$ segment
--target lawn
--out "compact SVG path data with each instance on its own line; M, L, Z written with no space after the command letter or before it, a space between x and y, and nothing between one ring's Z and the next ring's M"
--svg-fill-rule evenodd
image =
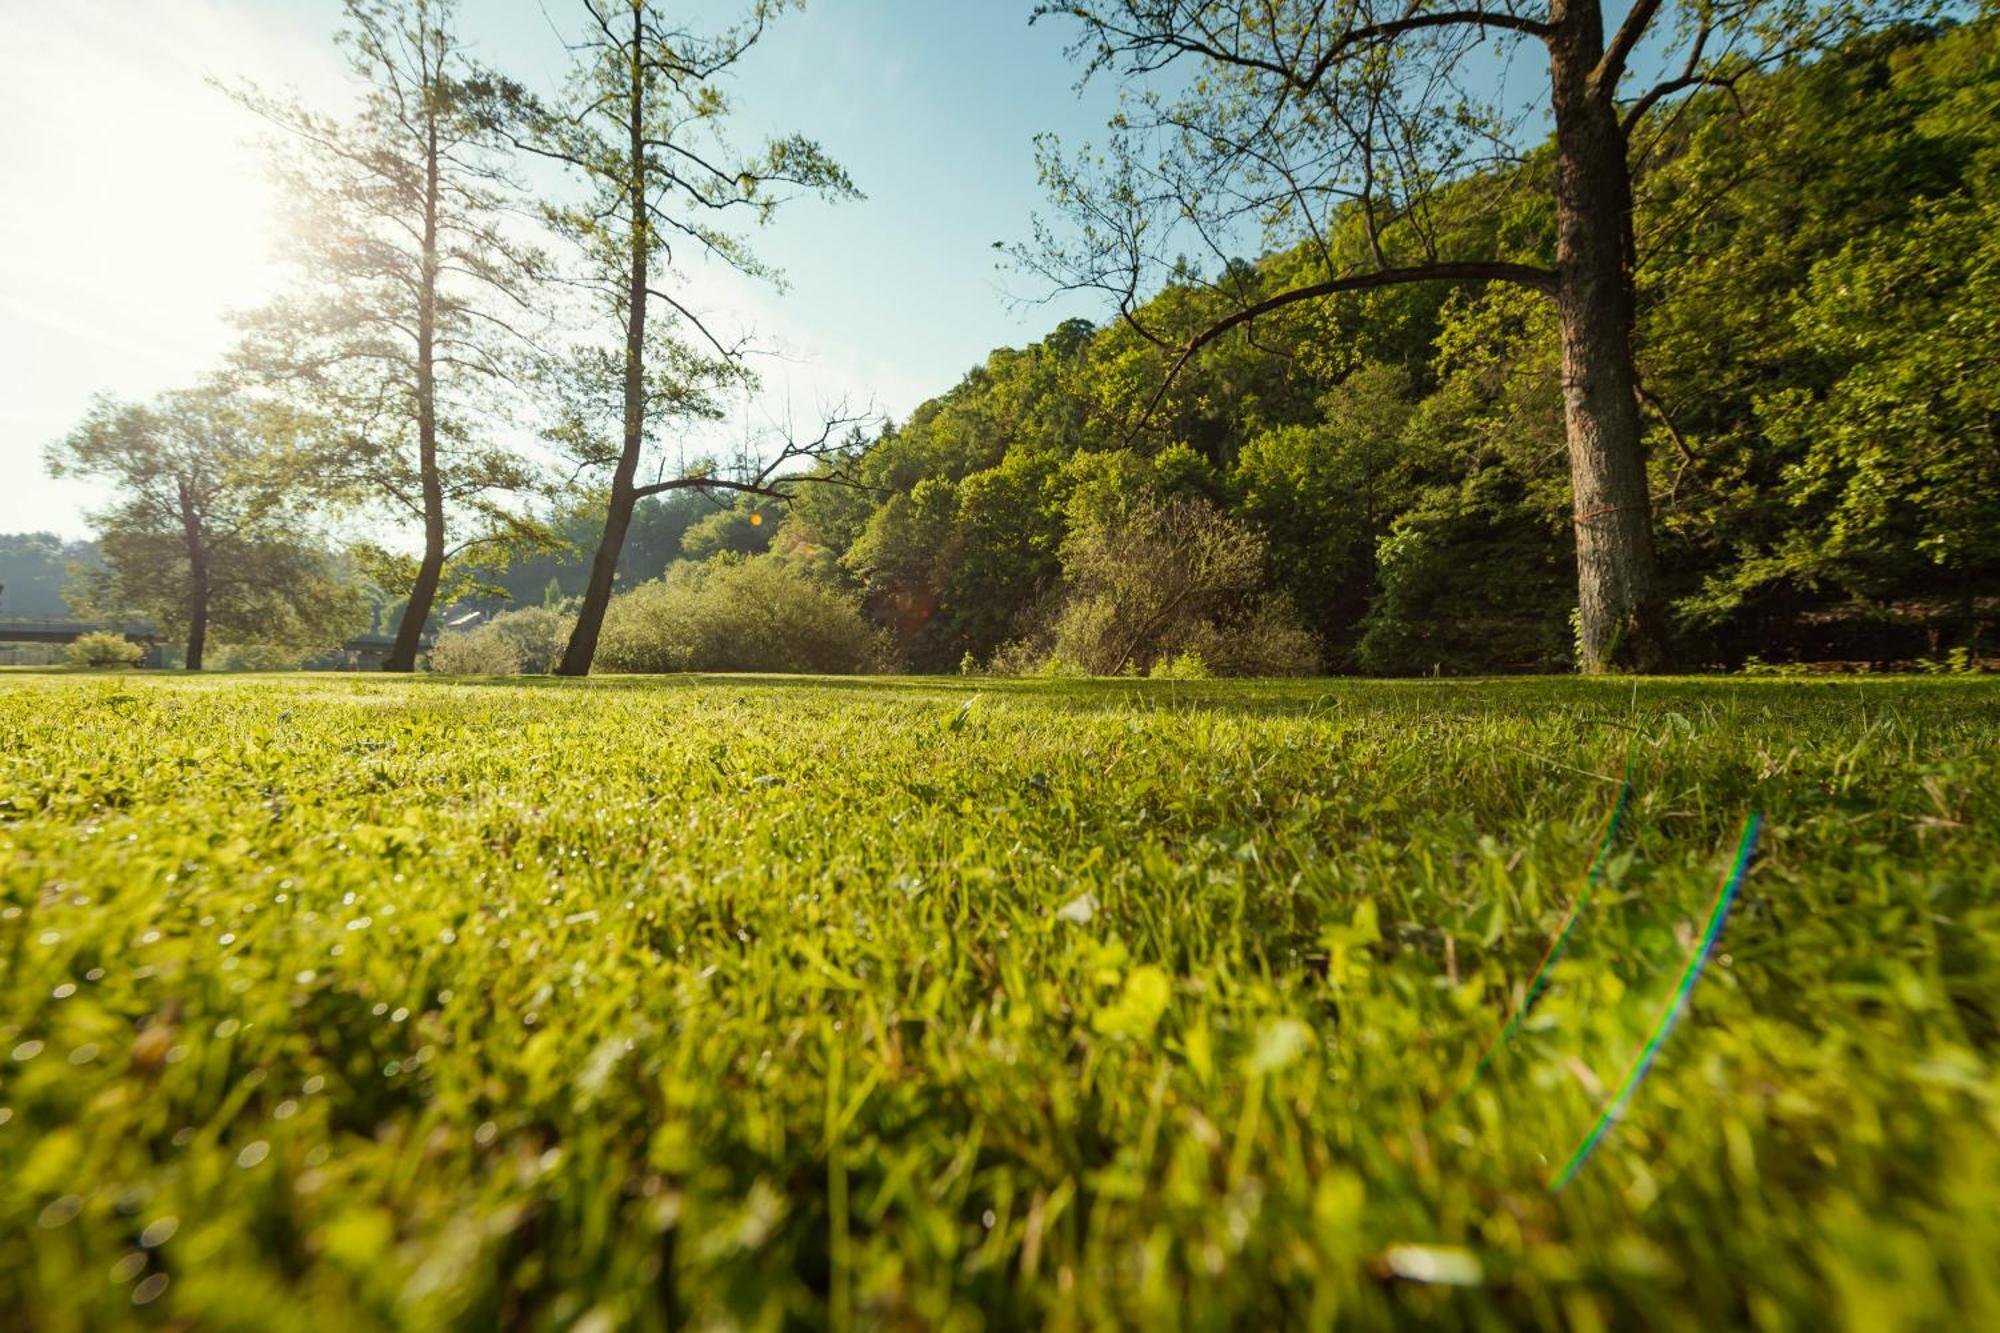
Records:
M439 1328L1177 1326L2000 1327L2000 687L1969 681L1042 682L735 678L478 683L321 676L176 679L18 673L0 676L0 1305L32 1328ZM1549 1186L1634 1067L1690 963L1751 810L1764 820L1755 858L1659 1057L1564 1190ZM1601 874L1525 1020L1478 1067L1577 898L1602 841Z

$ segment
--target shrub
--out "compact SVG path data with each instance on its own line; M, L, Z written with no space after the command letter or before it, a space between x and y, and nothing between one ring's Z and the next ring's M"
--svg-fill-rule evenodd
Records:
M1063 575L1071 596L1056 620L1054 651L1102 675L1120 674L1136 662L1152 661L1173 654L1207 621L1256 588L1263 576L1263 542L1247 527L1204 501L1180 498L1142 501L1125 513L1083 523L1073 529L1063 548Z
M457 675L492 675L519 674L523 668L519 650L504 638L489 632L485 625L468 631L440 633L429 654L430 669L436 672Z
M465 631L442 633L430 653L431 670L447 674L543 674L551 670L563 651L576 622L573 615L561 606L541 605L500 612L485 623Z
M1245 525L1203 500L1184 498L1144 499L1129 507L1082 515L1063 547L1063 586L1048 610L1032 616L1022 637L995 652L989 669L1001 675L1137 674L1142 663L1152 663L1153 676L1195 678L1199 675L1307 675L1319 669L1319 645L1284 595L1260 596L1265 554L1261 539Z
M511 647L518 660L517 670L531 674L543 674L551 671L561 657L575 625L575 616L562 606L540 605L501 612L474 632L489 636Z
M67 661L72 664L95 668L138 666L144 655L144 649L118 634L104 631L93 631L80 636L69 645L65 654Z
M666 576L614 598L608 610L595 661L603 670L629 672L732 672L863 673L879 669L883 648L879 634L866 623L856 605L837 591L817 581L780 555L745 557L722 556L702 563L683 562L670 568Z
M1206 663L1215 675L1237 677L1274 677L1316 675L1323 666L1319 639L1305 626L1290 597L1282 592L1261 597L1241 610L1201 626L1189 638L1187 651Z
M1183 680L1199 680L1210 679L1213 674L1200 652L1185 649L1171 657L1164 657L1154 664L1148 674L1151 679Z

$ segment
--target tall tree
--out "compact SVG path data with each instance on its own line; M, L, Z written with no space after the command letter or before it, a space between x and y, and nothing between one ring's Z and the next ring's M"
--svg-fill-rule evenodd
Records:
M1599 0L1061 0L1036 9L1082 23L1076 49L1091 70L1112 69L1131 86L1107 170L1048 152L1043 169L1058 206L1075 224L1068 237L1044 229L1028 260L1061 285L1111 293L1125 318L1170 358L1168 377L1202 346L1265 315L1343 294L1417 282L1517 283L1553 299L1559 328L1566 441L1570 467L1583 664L1588 671L1660 669L1668 659L1664 607L1656 563L1634 346L1633 166L1648 120L1688 90L1723 83L1848 28L1851 14L1804 0L1729 5L1681 0L1670 25L1663 0L1634 0L1613 30ZM1533 227L1466 226L1467 208L1491 219L1533 216L1504 186L1530 175L1487 172L1494 189L1466 188L1482 169L1518 159L1512 128L1545 115L1554 127L1552 168L1541 173L1553 208L1553 255L1509 256L1534 247ZM1163 272L1198 280L1180 246L1206 252L1231 309L1197 330L1151 330L1135 317L1142 287ZM1248 228L1276 248L1306 247L1316 271L1273 292L1227 254ZM1540 46L1548 75L1531 100L1505 104L1478 85L1511 86L1497 71L1520 43ZM1643 43L1658 77L1628 89L1631 62ZM1185 75L1164 91L1154 79L1171 70Z
M455 0L346 0L342 43L365 86L358 113L344 120L245 87L235 95L287 133L294 148L280 166L296 215L292 255L303 276L300 292L250 316L241 362L248 372L304 395L315 410L346 428L328 462L366 485L396 518L421 528L422 552L407 571L407 598L385 670L411 671L451 559L472 546L535 541L539 534L507 501L535 482L528 464L490 438L490 424L503 418L537 288L541 257L508 222L513 183L487 129L495 83L468 56L455 27Z
M554 224L577 244L586 264L583 286L622 337L616 347L583 347L567 363L563 408L554 435L586 468L608 471L605 521L571 639L556 672L565 675L588 674L635 506L644 497L679 489L724 489L772 495L784 460L831 451L834 422L815 442L789 442L773 457L726 470L704 461L671 466L663 455L646 470L647 454L666 422L719 416L722 392L747 381L741 341L723 341L693 308L673 271L678 244L745 274L776 279L728 224L738 214L766 222L791 189L835 199L859 197L846 172L802 135L773 139L757 154L735 152L723 131L731 108L722 84L789 0L755 0L742 22L718 33L699 33L667 17L671 6L648 0L578 0L585 15L569 88L560 108L529 107L528 146L575 169L587 186L586 199L549 210ZM616 444L603 441L606 419L616 419Z
M314 540L310 506L325 495L304 455L302 422L283 408L248 402L216 388L167 394L151 407L100 398L82 424L47 450L46 463L55 477L90 477L111 483L118 498L94 516L104 566L87 574L82 592L88 602L110 611L139 610L185 640L187 668L201 669L212 632L242 642L310 646L335 644L361 613L358 590L338 578L322 545Z

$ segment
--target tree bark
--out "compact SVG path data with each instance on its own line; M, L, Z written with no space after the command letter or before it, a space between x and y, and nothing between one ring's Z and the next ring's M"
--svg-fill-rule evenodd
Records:
M190 486L184 481L178 487L184 544L189 563L190 579L185 669L192 671L203 669L212 590L211 575L201 519Z
M1665 618L1654 553L1647 470L1638 412L1633 351L1632 194L1627 150L1612 92L1595 86L1591 74L1605 51L1600 0L1555 0L1549 42L1556 132L1557 288L1566 433L1571 468L1577 556L1581 665L1585 673L1661 670L1667 663Z
M560 676L588 676L615 581L618 563L636 502L635 482L644 440L645 391L644 346L648 294L647 284L650 250L646 201L647 153L644 131L643 30L641 14L635 7L629 73L629 177L627 194L629 262L623 396L623 437L620 457L613 475L604 528L578 612L576 624L555 673Z
M441 580L445 556L445 519L437 447L435 356L438 265L439 153L436 105L427 108L425 199L416 358L416 385L419 437L419 471L425 539L424 552L400 621L395 643L383 663L384 671L414 672L425 625L429 619Z

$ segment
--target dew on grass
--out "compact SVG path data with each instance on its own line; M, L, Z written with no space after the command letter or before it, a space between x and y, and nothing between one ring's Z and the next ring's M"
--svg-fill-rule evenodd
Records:
M306 1078L302 1085L302 1091L307 1095L317 1094L325 1085L325 1078L321 1075L315 1074Z
M178 1231L178 1219L170 1215L156 1219L143 1229L139 1238L141 1246L149 1249L156 1248L166 1243Z
M113 1264L110 1270L110 1280L115 1284L123 1284L131 1281L139 1275L147 1265L148 1257L143 1251L130 1251Z
M171 1140L173 1146L184 1147L194 1140L196 1132L192 1126L177 1130Z
M32 1060L40 1054L44 1048L44 1044L41 1040L31 1039L20 1043L14 1047L11 1053L11 1057L14 1061L24 1063Z
M83 1200L80 1196L72 1194L58 1197L46 1205L41 1211L38 1218L38 1225L45 1229L53 1229L65 1225L76 1217L81 1209Z
M236 1160L238 1167L246 1169L254 1168L265 1161L269 1153L269 1146L266 1141L256 1140L245 1146L238 1154Z
M52 997L59 1000L69 998L75 994L77 988L74 983L66 982L55 987L51 993Z
M165 1292L169 1283L169 1275L162 1273L155 1273L142 1280L133 1290L131 1300L134 1305L146 1305L155 1300Z
M100 1048L95 1043L85 1043L71 1050L67 1061L73 1066L80 1066L94 1061L100 1052Z
M91 969L84 974L86 981L95 982L102 980L105 975L105 970L99 966Z

